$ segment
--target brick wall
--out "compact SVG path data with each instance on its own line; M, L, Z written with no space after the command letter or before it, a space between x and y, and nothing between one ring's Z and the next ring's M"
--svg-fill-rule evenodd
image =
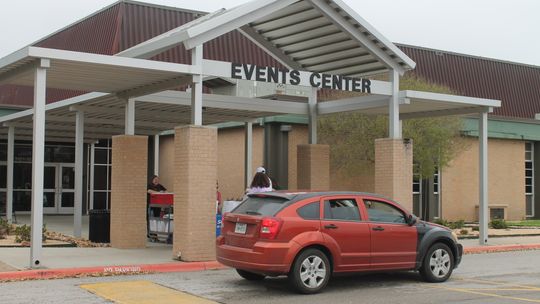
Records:
M298 177L297 181L298 185L298 189L311 190L320 190L322 191L329 190L330 184L330 160L329 145L315 145L305 144L303 145L298 145L297 150L297 167Z
M292 130L288 134L288 189L295 190L293 189L298 189L297 178L297 146L301 144L308 144L308 125L300 125L294 124Z
M403 140L399 139L391 139L385 138L375 140L375 192L387 196L401 204L409 210L412 210L412 197L413 153L412 142L408 144L404 144Z
M488 144L488 205L507 205L507 220L520 220L525 217L525 178L524 151L525 147L523 141L515 140L489 139ZM479 197L478 190L479 176L478 165L479 161L478 140L470 138L468 142L468 147L453 160L447 168L443 168L441 176L441 200L442 218L449 220L457 220L462 219L468 221L477 220L477 208Z
M174 136L172 135L167 135L165 136L160 136L159 168L159 172L160 182L169 192L174 192Z
M241 198L245 192L244 182L245 154L245 129L241 127L237 128L220 129L218 132L218 178L220 191L224 200ZM256 168L263 165L263 152L264 130L261 126L253 125L253 134L252 177Z
M217 129L212 127L187 126L175 128L175 137L174 186L175 191L174 202L175 218L173 248L173 257L186 261L203 261L215 259L215 234L216 222L215 217L216 197L217 161Z
M111 197L111 246L115 248L144 248L146 245L146 208L148 148L148 138L145 136L114 136L112 139L112 162Z

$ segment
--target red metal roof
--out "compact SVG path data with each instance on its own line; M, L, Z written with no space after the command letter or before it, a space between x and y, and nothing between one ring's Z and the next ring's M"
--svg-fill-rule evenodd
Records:
M424 79L450 87L458 94L467 96L501 100L503 106L495 109L492 115L508 117L533 119L536 113L540 113L540 67L461 54L406 45L397 45L400 49L416 62L416 69L410 72Z

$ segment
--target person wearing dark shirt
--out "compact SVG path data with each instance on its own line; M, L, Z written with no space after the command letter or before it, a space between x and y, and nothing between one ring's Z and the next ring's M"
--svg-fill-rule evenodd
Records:
M164 192L168 190L164 187L164 186L159 183L159 178L157 175L153 175L147 188L148 190L146 191L150 194L153 193Z

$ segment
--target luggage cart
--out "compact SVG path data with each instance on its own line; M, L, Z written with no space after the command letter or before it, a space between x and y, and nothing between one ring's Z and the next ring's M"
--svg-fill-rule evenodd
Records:
M170 193L152 193L150 196L150 202L148 210L148 233L151 240L155 242L165 242L172 245L172 237L174 229L173 206L173 200L174 194Z

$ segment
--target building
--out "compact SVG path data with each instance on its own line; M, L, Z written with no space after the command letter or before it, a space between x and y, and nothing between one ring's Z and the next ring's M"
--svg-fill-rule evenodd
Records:
M28 141L40 128L28 129L28 110L8 116L8 147L13 128L20 129L14 151L14 162L9 162L9 152L2 161L14 164L13 196L15 211L28 212L28 194L33 195L33 200L43 201L44 210L53 213L75 213L76 217L86 209L110 207L109 200L121 202L126 197L138 201L145 195L135 195L126 179L136 179L138 184L154 172L159 172L163 183L176 193L175 199L191 202L188 209L176 210L181 214L188 214L196 208L194 199L178 189L186 189L188 194L198 193L199 188L183 184L196 176L205 188L201 200L212 202L213 178L218 180L225 198L236 198L242 194L251 168L265 163L282 188L318 188L316 174L326 175L328 155L323 148L316 147L316 112L312 103L317 97L312 87L306 91L280 83L257 86L247 76L232 89L227 74L220 71L224 61L243 64L239 66L227 63L234 79L236 69L250 69L246 65L274 68L285 73L283 62L312 72L310 79L313 88L313 74L322 79L317 86L339 88L330 83L351 81L350 88L375 95L376 99L369 99L371 114L390 113L390 138L376 143L384 152L377 156L394 161L386 170L375 170L373 191L385 193L412 208L412 156L409 145L400 139L398 113L433 113L432 101L439 101L445 111L451 109L460 113L481 113L485 119L487 109L501 105L497 100L415 93L408 95L389 85L399 80L399 74L413 68L415 63L368 25L364 31L357 30L366 24L357 16L346 18L347 13L337 4L317 4L301 1L292 5L285 1L274 1L275 6L268 13L262 8L241 7L246 15L253 10L266 13L262 23L249 23L253 27L265 25L272 29L272 17L284 22L291 14L316 14L316 19L331 22L319 26L329 32L305 34L310 25L306 18L301 39L291 32L283 37L298 48L293 59L283 55L288 43L264 44L271 38L259 39L264 31L247 33L251 40L240 34L230 25L232 32L224 34L216 27L205 29L213 38L193 37L205 42L205 59L216 65L204 80L204 90L209 93L236 90L234 97L217 100L207 97L213 106L203 107L196 99L190 104L188 94L203 96L199 82L191 82L192 67L202 65L197 61L205 61L195 48L190 54L183 46L167 40L169 49L160 49L154 44L169 39L163 33L187 32L180 26L200 17L200 26L210 20L231 18L227 11L205 16L201 13L124 0L116 3L37 42L25 51L35 51L37 55L18 55L5 59L7 72L13 72L14 65L23 65L34 56L39 58L48 52L59 57L61 72L74 72L79 79L69 79L54 73L51 88L47 90L48 113L48 141L44 148L44 196L28 189L28 180L36 181L29 171L29 160L36 164L34 152L29 157ZM193 124L201 126L200 118L204 113L207 124L218 123L217 147L200 141L191 141L190 132L199 132L204 128L176 129L174 138L165 129L178 125L169 111L189 125L189 112ZM0 86L0 100L8 111L32 105L31 89L13 85ZM175 91L156 96L161 102L138 99L143 105L136 110L145 118L138 121L139 131L135 126L135 103L130 97L148 93L150 77L173 77L172 63L185 74L167 80L157 79L152 90L175 88L189 93ZM184 145L178 143L177 138L207 149L209 153L189 154L199 166L180 177L177 164ZM100 65L105 61L118 69L122 79L99 79L94 83L82 83L82 71L69 67L71 56L85 57L77 68L89 68L106 78L114 73ZM333 101L318 106L320 114L351 110L366 110L365 106L343 102L337 106ZM80 145L65 144L63 128L73 127L75 118L77 131L83 120L84 138L75 135ZM363 76L390 71L390 83L366 78L351 80L340 75ZM147 70L159 70L168 74L130 75L130 63L144 65ZM77 211L77 187L81 184L87 185L85 208ZM121 174L129 165L140 169L135 177ZM419 107L399 106L400 96L411 102L418 102ZM114 92L113 96L90 92L96 86ZM329 53L316 55L317 60L308 54L315 48L325 48ZM113 216L113 230L129 223ZM144 61L121 59L127 57L137 57L150 46L154 48L142 56ZM252 148L244 160L243 140L250 141ZM245 101L255 98L265 101L265 107ZM100 113L85 120L80 117L85 111ZM244 130L237 124L225 122L240 120L250 136L244 137ZM211 165L196 157L210 155ZM109 141L109 136L124 133L124 123L126 135ZM447 207L441 194L441 217ZM117 163L121 171L114 171L115 159L125 159ZM33 83L27 78L21 78L17 84ZM485 177L484 170L477 170L476 178ZM300 114L305 116L280 116L279 113ZM37 69L48 69L46 59ZM327 175L321 184L328 188L329 179ZM177 101L173 104L162 100L174 97ZM200 211L207 218L209 205ZM211 172L215 160L217 165L217 175ZM87 169L77 169L81 159ZM322 38L329 40L327 45L319 45ZM115 183L125 188L115 192ZM229 107L218 106L225 99ZM191 50L201 41L193 40ZM50 49L69 50L75 53L55 51ZM392 156L393 149L400 151L398 156ZM191 239L182 244L189 249ZM188 256L197 256L196 251L189 251ZM479 124L485 128L486 121L482 119ZM88 140L81 152L82 140ZM112 148L116 139L119 150ZM389 98L394 108L388 109ZM343 50L343 45L349 45L351 49ZM356 23L353 27L342 22ZM141 221L141 213L134 216ZM242 104L231 107L235 101ZM452 188L444 185L440 189Z

